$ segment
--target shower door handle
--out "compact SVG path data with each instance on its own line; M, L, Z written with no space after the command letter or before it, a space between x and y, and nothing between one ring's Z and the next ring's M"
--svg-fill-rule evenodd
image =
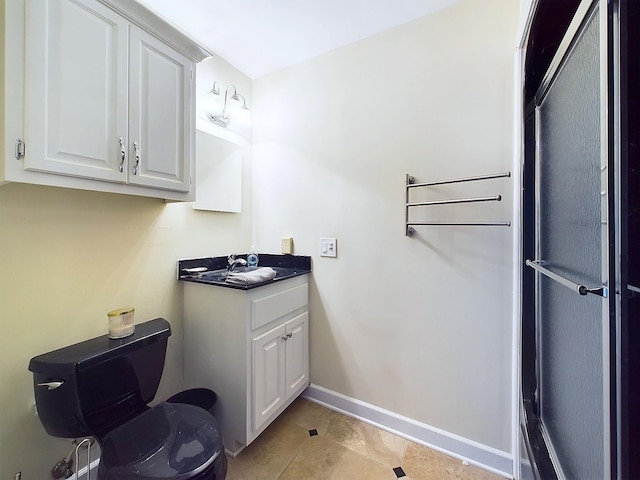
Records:
M576 283L541 266L541 261L526 260L525 264L538 272L570 289L571 289L584 296L588 294L592 294L600 296L604 298L608 298L608 288L604 286L600 287L590 288L584 285Z

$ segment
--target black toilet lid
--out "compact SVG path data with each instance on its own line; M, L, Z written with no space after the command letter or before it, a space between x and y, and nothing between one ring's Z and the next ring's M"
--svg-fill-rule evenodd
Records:
M221 439L213 416L208 412L196 406L163 402L107 434L103 443L98 474L107 480L131 479L164 479L181 480L190 478L207 469L219 455L224 455Z

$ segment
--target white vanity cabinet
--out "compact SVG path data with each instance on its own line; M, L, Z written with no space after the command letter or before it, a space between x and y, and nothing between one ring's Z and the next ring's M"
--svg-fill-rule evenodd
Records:
M248 290L241 290L189 282L184 282L184 374L185 388L205 387L214 390L218 396L216 415L226 449L235 455L250 443L309 385L308 335L309 327L307 274Z
M258 430L293 397L308 385L308 312L303 312L292 319L252 339L252 430Z
M5 0L5 73L3 84L5 103L5 156L2 175L5 180L157 197L175 200L193 201L195 190L192 186L192 166L195 156L195 62L205 57L206 53L184 36L132 0Z

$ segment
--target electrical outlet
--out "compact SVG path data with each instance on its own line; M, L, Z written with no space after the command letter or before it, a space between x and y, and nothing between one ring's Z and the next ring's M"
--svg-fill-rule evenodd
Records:
M337 257L337 238L320 238L320 257Z
M293 238L291 237L283 237L281 240L281 253L284 254L293 254Z

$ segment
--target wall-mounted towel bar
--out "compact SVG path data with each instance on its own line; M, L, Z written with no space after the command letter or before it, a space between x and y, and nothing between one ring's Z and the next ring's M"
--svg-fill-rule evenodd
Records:
M426 202L408 203L407 206L410 207L418 206L441 205L449 204L468 203L473 203L491 201L501 201L502 197L499 195L496 196L484 197L469 198L446 200L434 201Z
M415 178L407 173L406 178L405 224L406 228L405 232L406 236L411 236L415 231L413 226L510 226L511 222L507 221L495 222L442 221L409 221L409 210L413 207L433 206L440 205L472 203L499 201L503 200L501 195L481 197L453 199L422 202L410 202L410 190L416 188L477 181L509 177L511 176L511 172L505 172L496 174L461 178L448 180L420 183L415 183Z
M502 173L481 176L467 177L463 178L440 181L423 183L414 183L415 181L414 177L407 175L408 179L408 183L407 188L413 188L439 185L459 183L476 181L509 177L511 176L511 172L506 172Z
M607 299L608 295L608 288L603 286L601 287L590 288L572 281L542 266L542 261L525 260L526 265L545 276L582 295L592 294L601 296Z
M511 223L507 221L503 222L464 222L435 221L431 222L411 222L407 223L409 229L414 230L410 227L415 226L510 226ZM407 234L410 235L414 232L413 231Z

